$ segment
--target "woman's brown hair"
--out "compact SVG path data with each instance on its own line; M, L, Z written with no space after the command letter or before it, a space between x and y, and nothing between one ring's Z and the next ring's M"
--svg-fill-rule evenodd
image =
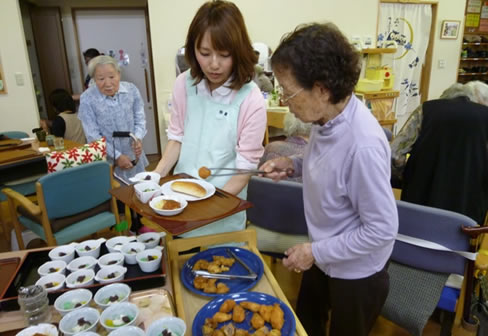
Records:
M195 49L199 47L205 32L209 31L212 47L219 51L225 51L230 53L233 61L233 65L232 74L233 78L230 84L230 88L238 90L246 83L250 82L254 76L254 67L257 62L257 57L255 54L248 35L243 16L240 11L234 3L227 1L216 0L218 1L209 1L202 5L197 12L189 28L185 45L185 57L187 62L190 66L192 76L198 84L205 76L197 60Z

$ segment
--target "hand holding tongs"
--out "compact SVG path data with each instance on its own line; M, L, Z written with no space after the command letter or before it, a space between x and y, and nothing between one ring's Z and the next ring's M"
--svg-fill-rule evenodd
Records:
M242 169L236 168L206 168L210 171L221 171L222 170L227 171L231 171L230 173L216 174L212 172L211 172L210 176L228 176L245 174L254 175L262 174L265 175L269 173L263 170ZM288 177L292 177L294 174L294 170L293 168L289 168L285 169L275 168L274 171L279 172L286 172L286 173Z

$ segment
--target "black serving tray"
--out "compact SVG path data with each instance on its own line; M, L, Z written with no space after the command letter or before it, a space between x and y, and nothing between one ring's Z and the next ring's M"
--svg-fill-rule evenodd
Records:
M50 260L48 254L51 250L46 250L29 252L23 260L16 274L12 279L6 291L0 299L0 311L7 311L17 310L20 308L17 301L18 289L23 286L34 285L40 277L37 271L42 264ZM138 264L131 265L123 263L127 270L124 279L118 282L125 283L131 287L132 291L136 291L160 287L165 285L166 275L166 262L167 258L165 249L162 249L161 267L153 273L146 273L141 270ZM59 290L48 292L49 303L52 305L58 296L71 289L66 287ZM99 288L107 285L98 283L96 279L94 284L82 287L89 289L94 295ZM100 257L108 252L104 242L101 246ZM95 273L100 269L97 264L94 269ZM71 272L66 269L65 275L68 276Z

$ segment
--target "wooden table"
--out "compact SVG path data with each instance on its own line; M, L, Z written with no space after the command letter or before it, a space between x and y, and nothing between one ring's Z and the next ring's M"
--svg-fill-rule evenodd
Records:
M48 146L46 142L39 142L36 140L32 140L28 142L31 146L29 148L25 148L0 151L0 171L6 169L28 164L44 160L44 154L38 150L41 147L49 147L50 151L54 151L54 147ZM64 140L64 149L69 149L83 145L70 140ZM46 173L47 171L47 165L46 167Z
M186 261L193 255L189 254L180 255L180 251L185 251L197 247L206 247L230 242L245 243L245 247L257 255L263 261L264 273L262 277L255 286L249 291L256 292L262 292L278 298L289 307L293 314L296 324L296 331L294 335L303 336L307 334L271 271L263 259L257 248L256 233L253 229L248 229L243 231L191 238L174 240L168 242L168 251L172 272L173 288L175 301L178 317L184 319L187 325L187 336L191 336L192 323L196 315L203 306L213 299L213 297L206 297L198 295L188 290L182 283L180 277L181 270Z
M137 199L133 185L123 186L110 190L110 192L114 197L128 206L142 216L150 220L158 225L167 232L173 235L178 235L195 229L215 221L226 217L251 207L252 204L220 189L216 188L216 192L212 197L200 201L188 202L188 205L181 214L169 217L156 214L149 205L141 202ZM160 185L172 180L180 178L189 178L189 176L184 174L180 174L165 177L160 180Z
M283 107L275 106L277 107L269 107L267 110L267 127L265 132L265 136L264 143L265 145L269 143L269 132L268 128L271 127L279 128L280 129L284 129L284 122L286 115L291 112L289 112L289 108L287 106Z

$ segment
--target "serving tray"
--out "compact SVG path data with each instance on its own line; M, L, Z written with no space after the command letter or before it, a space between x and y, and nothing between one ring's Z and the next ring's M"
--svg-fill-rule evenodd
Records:
M2 294L0 298L0 310L7 311L18 310L19 306L17 302L18 290L21 286L25 286L34 285L40 277L37 271L42 264L50 260L48 254L50 250L46 250L29 252L18 267L15 276L11 278L7 289ZM141 270L138 264L131 265L123 263L127 270L124 279L118 282L125 283L131 287L132 291L136 291L160 287L165 285L166 277L166 262L167 258L165 249L163 249L161 266L156 272L146 273ZM62 294L71 289L65 288L48 293L50 305L54 304L55 299ZM94 284L82 287L89 289L94 294L100 288L106 284L101 284L95 281ZM100 257L108 252L104 242L101 246L101 250ZM95 273L100 269L97 264L94 269ZM66 270L65 276L70 274L70 270Z

